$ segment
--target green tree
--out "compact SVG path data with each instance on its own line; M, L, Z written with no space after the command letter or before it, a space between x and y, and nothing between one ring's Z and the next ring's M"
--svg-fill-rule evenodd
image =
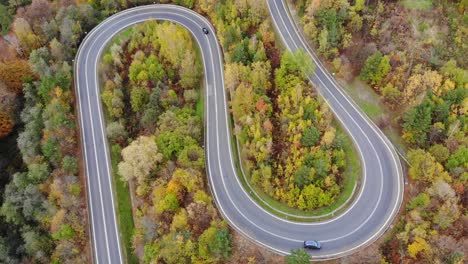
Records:
M154 248L159 249L158 257L161 258L164 263L172 264L185 263L190 263L195 250L196 250L196 244L191 240L188 232L171 232L162 237L159 242L159 245Z
M315 69L315 65L312 59L309 54L309 53L306 52L301 48L297 50L293 54L295 62L299 67L301 70L305 75L304 77L313 73Z
M6 6L2 4L0 4L0 34L3 35L7 34L10 30L11 24L13 21L13 16Z
M372 82L370 84L376 85L384 78L391 68L390 63L389 64L390 58L386 55L385 57L380 51L376 51L374 54L367 58L366 62L361 70L360 75L361 79Z
M42 78L40 84L38 88L38 94L44 102L50 102L52 98L52 94L51 94L54 88L57 87L57 79L54 78L54 76L45 76L43 77Z
M232 54L232 58L231 62L237 62L241 63L245 65L251 62L251 55L249 52L249 42L248 38L245 38L243 41L236 45L236 46Z
M154 132L155 128L159 115L158 111L154 108L152 107L148 107L144 112L140 120L140 124L143 129L149 131L150 133Z
M401 92L399 91L397 87L394 86L390 83L388 83L382 90L382 94L386 101L387 101L392 104L398 104L398 101L401 96Z
M67 173L72 175L76 175L78 172L78 163L76 158L72 156L68 155L62 159L62 167L65 171Z
M122 142L126 139L128 135L126 130L124 126L120 123L122 122L115 121L117 122L112 122L107 125L106 131L108 139L113 143L118 142Z
M22 236L25 242L24 246L27 253L39 262L46 263L44 262L49 262L49 257L54 246L53 243L48 235L44 233L31 229L22 233Z
M254 97L252 89L253 88L247 87L243 84L242 84L236 89L235 94L232 103L231 102L232 106L233 115L236 121L238 122L243 118L246 116L251 114L254 110L255 105L254 101Z
M430 204L430 198L428 194L424 193L420 193L420 194L412 199L408 205L408 210L415 209L415 208L422 209L426 207Z
M162 80L166 77L166 73L162 64L157 61L156 57L153 56L155 55L151 55L146 61L145 64L147 65L149 78L152 81L158 81Z
M5 263L20 263L20 262L13 253L14 253L16 248L21 245L17 245L16 241L8 240L6 239L8 238L0 237L0 262ZM11 233L15 232L14 231L10 229Z
M54 166L58 166L62 158L62 154L60 150L60 146L57 138L48 138L42 145L42 152L49 162L50 161Z
M24 123L24 131L20 132L18 136L17 142L24 161L27 162L35 157L39 155L40 150L39 149L42 133L43 124L42 119L42 112L40 107L34 106L28 106L30 100L26 100L26 105L21 114L21 118Z
M450 152L446 147L440 144L435 144L429 148L429 151L434 158L440 163L442 164L443 163L449 158Z
M326 56L336 53L339 48L346 46L346 31L343 25L349 15L348 13L350 8L349 3L345 1L332 1L328 2L322 2L314 13L314 18L321 30L319 38L319 51Z
M216 255L221 257L222 259L227 260L231 256L232 246L232 237L228 230L226 229L221 229L216 232L215 239L215 246L212 250Z
M203 232L199 238L198 242L199 246L199 256L204 259L209 260L224 259L228 259L231 254L231 236L228 230L223 229L219 229L215 226L211 226Z
M318 40L319 44L319 46L318 51L322 54L323 54L327 57L329 56L328 51L329 53L330 45L328 42L328 36L329 34L327 29L322 29L320 32Z
M33 163L29 165L28 166L28 171L27 175L28 179L31 183L37 184L42 182L48 178L50 174L49 168L47 164L45 163Z
M309 167L305 166L302 166L295 172L294 177L294 181L297 186L302 189L305 186L309 185L311 182L314 175L313 171Z
M172 159L179 156L179 155L186 145L196 145L196 141L192 138L175 132L165 132L156 137L156 141L160 151L163 155L165 159Z
M47 208L49 205L38 188L34 185L28 183L24 174L14 174L15 180L6 185L4 195L4 200L1 208L0 209L0 214L5 217L6 222L18 225L23 225L27 222L43 220L48 214Z
M161 92L160 88L158 86L154 88L153 88L149 97L149 99L142 116L140 120L140 124L142 128L148 131L153 132L155 128L158 121L159 116L161 115L162 110L161 97L160 99Z
M356 0L354 6L354 10L357 11L357 12L362 10L365 6L365 0Z
M466 146L462 146L458 148L457 151L450 156L447 162L447 167L448 169L452 169L459 166L466 168L468 167L468 148L464 147Z
M205 160L204 150L197 145L187 145L181 152L178 157L178 163L183 167L189 168L202 169L204 168Z
M165 195L161 204L160 205L162 211L169 211L173 212L177 210L179 207L179 202L177 198L177 195L171 192Z
M427 145L427 134L429 130L432 123L432 108L431 104L427 99L423 103L411 109L404 115L403 120L403 133L402 137L409 143L412 143L422 147Z
M161 94L161 90L159 87L159 82L157 86L151 90L150 96L149 99L147 106L147 108L154 108L156 111L158 116L159 116L162 110L162 106L160 98Z
M301 139L301 144L306 147L310 147L315 145L319 140L320 139L320 135L319 130L315 127L311 127L307 129L306 129L302 138Z
M130 96L131 97L130 101L131 101L132 110L135 112L140 112L145 105L147 104L149 97L148 91L145 88L137 86L132 88Z
M292 82L300 80L296 78L305 78L307 74L311 74L314 70L315 66L310 56L302 49L298 49L295 53L287 52L282 55L280 68L276 70L275 75L275 83L280 87L286 87L286 81Z
M257 61L259 62L254 62L252 65L252 88L256 91L260 91L265 92L271 88L270 77L271 71L271 67L269 61L265 62L263 62Z
M75 230L69 225L62 225L59 231L53 234L52 233L52 238L56 240L65 239L72 239L75 235Z
M447 179L449 177L440 163L436 162L435 158L428 153L421 149L417 149L415 150L411 150L408 154L408 160L411 165L409 171L409 175L412 179L419 180L423 180L429 182L433 182L437 178Z
M330 165L328 161L325 157L318 157L314 159L312 163L312 166L315 170L315 174L319 177L323 177L327 176L329 169L329 165Z
M33 71L38 74L42 77L46 76L51 75L51 70L49 64L48 66L48 62L51 58L52 59L51 55L49 51L46 47L42 47L40 48L35 50L30 53L29 60L29 64Z
M159 245L158 241L154 241L153 243L149 243L145 244L144 248L143 263L151 263L151 261L154 261L158 259L159 252L159 248L160 244Z

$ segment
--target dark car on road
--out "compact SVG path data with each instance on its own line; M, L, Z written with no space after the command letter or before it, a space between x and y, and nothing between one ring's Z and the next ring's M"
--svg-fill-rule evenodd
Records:
M207 28L202 28L202 30L204 33L205 34L209 34L209 32Z
M319 242L315 240L308 240L304 241L304 248L309 249L320 249L321 247L321 246L320 242Z

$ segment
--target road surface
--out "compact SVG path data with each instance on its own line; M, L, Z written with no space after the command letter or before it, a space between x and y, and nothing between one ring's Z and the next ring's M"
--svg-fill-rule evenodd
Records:
M314 223L298 223L279 218L266 211L256 204L243 188L236 173L232 149L230 144L231 132L228 119L228 106L224 86L222 54L212 26L204 17L188 9L170 5L150 5L125 10L107 19L90 32L80 46L75 61L75 83L85 166L94 263L124 263L116 218L114 195L108 143L106 139L105 124L99 90L98 71L99 60L106 45L111 38L127 27L150 19L167 20L180 24L190 31L200 47L202 55L205 75L205 130L206 164L210 187L217 207L225 220L235 229L256 243L280 254L288 254L291 249L302 247L303 240L314 239L321 241L323 248L319 251L311 251L313 258L321 259L338 257L349 254L361 246L372 242L387 228L400 205L403 191L402 184L401 167L392 146L379 130L372 125L348 99L335 84L323 68L318 67L311 80L318 85L320 91L353 139L361 156L364 169L363 184L357 198L344 213L332 220ZM284 6L275 5L282 1L268 1L272 17L289 49L294 50L302 45L299 36L285 12ZM208 28L210 33L204 35L202 27Z

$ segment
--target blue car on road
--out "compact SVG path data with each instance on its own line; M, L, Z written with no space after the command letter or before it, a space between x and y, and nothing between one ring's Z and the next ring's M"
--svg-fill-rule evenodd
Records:
M320 242L319 242L315 240L308 240L304 241L304 248L309 249L320 249L321 247L321 246Z

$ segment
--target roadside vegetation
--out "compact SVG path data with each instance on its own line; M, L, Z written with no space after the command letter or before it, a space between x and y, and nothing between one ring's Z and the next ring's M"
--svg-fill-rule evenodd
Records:
M231 109L234 120L234 130L241 143L241 161L248 170L249 180L266 194L289 207L308 210L329 206L337 200L343 190L343 172L346 167L344 145L347 139L344 134L336 129L332 123L332 114L326 105L318 99L314 90L306 80L304 72L314 69L303 53L281 53L277 47L265 3L248 2L204 3L195 4L195 10L207 15L214 23L218 31L226 61L226 85L231 97ZM174 106L184 109L184 116L196 117L187 108L194 110L196 102L199 116L201 103L198 86L185 84L183 63L172 71L165 71L168 62L177 67L180 41L164 40L170 42L170 47L176 47L173 55L164 55L164 43L158 45L156 40L152 41L152 29L145 28L140 39L144 46L138 51L132 50L139 45L134 32L127 34L129 44L111 46L108 53L104 55L103 71L108 73L104 80L103 100L110 116L114 116L110 128L123 127L125 131L116 133L136 139L136 135L155 136L157 151L164 157L153 162L158 164L148 170L158 178L164 178L168 185L172 181L170 176L157 174L168 164L181 166L178 157L183 149L190 147L192 140L200 144L200 138L184 126L185 122ZM142 199L148 199L148 190L156 187L143 181L133 187L136 193L142 192ZM115 78L114 72L128 72L128 77L122 76ZM169 191L161 191L159 198L165 201ZM192 55L186 53L182 58L188 58L186 66L193 60ZM135 253L141 257L141 246L137 248L134 241ZM130 142L124 137L120 142L123 148ZM149 54L150 44L160 53ZM185 195L190 195L185 192L178 195L179 204ZM153 206L166 208L164 204L156 204L153 198ZM162 104L162 109L154 109L157 104ZM160 241L152 246L160 249ZM162 103L150 100L159 97ZM181 146L180 141L190 143ZM130 106L133 114L128 116ZM171 210L172 214L176 214L177 210ZM229 13L225 10L238 10ZM174 123L181 125L181 130ZM151 249L149 245L144 252ZM152 96L157 91L158 96ZM174 32L164 31L169 34Z
M413 1L391 2L358 0L351 3L342 0L314 1L293 1L305 34L337 75L349 81L358 78L369 85L388 109L388 116L377 123L383 128L392 127L400 132L400 140L407 148L409 187L409 202L400 220L381 248L373 247L356 255L372 262L407 263L433 262L462 263L466 257L466 234L461 230L465 230L468 169L467 105L468 101L467 42L466 1Z
M0 262L11 263L88 263L91 257L83 173L77 136L74 93L71 89L73 81L73 60L80 41L99 21L120 10L138 5L153 3L153 1L119 1L26 0L22 1L0 1L0 29L3 36L0 40L0 148L9 152L1 155L1 163ZM224 262L243 263L250 261L279 262L281 258L262 249L230 230L218 216L206 187L203 158L204 152L200 146L202 135L203 100L200 95L199 75L191 75L190 71L200 74L200 69L190 68L198 56L193 47L185 47L192 53L183 52L171 53L170 48L189 43L182 41L159 43L155 49L163 53L150 55L150 45L142 35L134 35L135 50L117 50L113 50L114 54L132 55L121 60L130 63L120 79L113 74L103 86L103 105L110 105L108 134L113 135L112 148L114 171L120 171L118 164L132 159L131 146L150 138L152 153L158 153L155 167L139 181L127 173L116 174L115 183L117 193L120 227L124 235L123 241L127 249L135 246L133 253L140 259L136 260L128 251L129 262L158 260L168 263L183 261ZM221 4L209 1L175 1L174 3L198 10L217 8L216 23L222 31L225 13L235 5L231 2ZM124 193L129 187L134 193L133 215L129 197ZM172 26L165 25L166 34L181 33ZM113 57L105 56L104 60L115 62ZM181 241L185 241L188 248L180 248ZM187 140L186 144L180 144L180 140ZM123 67L117 63L111 67ZM187 72L179 75L179 70ZM159 191L152 192L152 187Z
M84 263L89 261L89 246L86 205L82 180L79 176L78 148L74 108L74 95L71 88L73 80L72 71L73 64L72 59L80 38L97 23L95 10L85 4L75 5L65 1L54 4L47 1L0 1L1 34L9 33L11 22L16 36L8 35L9 42L18 44L11 46L5 45L7 37L2 39L0 70L0 137L7 137L9 145L2 144L1 149L10 152L0 163L10 162L1 173L0 242L0 263Z
M265 200L273 199L288 207L308 211L329 206L335 202L343 190L343 172L346 167L346 154L343 147L347 137L332 124L333 116L325 103L319 99L313 87L306 81L305 72L312 71L314 66L303 52L292 54L288 52L282 53L275 42L274 29L269 18L266 1L251 1L241 2L234 1L216 5L201 5L201 11L205 13L215 22L225 57L225 78L226 88L230 95L233 120L233 131L239 142L240 161L249 182L261 196L268 196ZM233 10L239 10L234 13L220 13L219 10Z
M226 80L232 99L231 107L235 123L234 130L241 144L241 157L252 184L260 187L263 192L290 206L305 210L309 210L330 205L340 193L340 186L342 171L346 166L342 135L341 133L336 140L336 130L332 124L332 114L324 102L319 102L313 90L306 81L304 73L301 69L304 63L299 60L307 58L301 51L295 54L285 52L281 58L279 67L272 72L269 62L249 62L245 65L236 61L226 65ZM274 71L274 85L269 81ZM265 83L258 83L261 79Z
M217 262L229 259L232 253L232 236L225 222L219 217L206 187L205 160L203 145L203 116L197 115L196 106L200 99L202 70L200 58L190 34L180 26L167 22L149 21L130 29L115 43L110 46L104 55L101 65L101 74L103 84L102 97L107 113L107 133L114 157L119 161L116 172L119 176L130 188L133 204L135 228L129 235L133 244L127 246L143 263L162 261L166 263L209 262ZM133 221L126 217L123 221Z
M428 0L389 2L380 1L294 0L307 36L338 77L350 81L356 77L370 87L391 112L377 123L382 128L391 127L397 131L408 150L409 202L398 224L381 247L374 245L348 258L350 262L416 263L421 262L463 263L466 253L467 145L467 38L466 1L434 1ZM129 261L177 263L185 262L280 263L284 258L267 253L228 228L219 216L207 188L203 154L203 101L200 90L201 68L197 48L186 31L170 23L148 22L128 31L112 44L103 58L102 97L108 118L107 131L112 149L120 224ZM0 6L0 82L0 263L89 263L91 257L83 173L77 133L73 79L73 59L80 41L101 20L122 9L155 2L146 0L96 1L1 0ZM346 163L342 157L349 155L343 147L344 134L333 124L330 111L304 79L302 54L282 53L276 44L265 1L174 0L162 2L183 5L208 17L214 24L224 52L226 83L230 95L234 134L239 138L241 159L249 181L268 196L290 207L305 211L329 206L342 194ZM291 263L305 262L307 258L300 249L286 260ZM124 193L131 189L133 203ZM144 162L137 162L139 154L144 154ZM378 113L378 109L368 107L369 112Z

